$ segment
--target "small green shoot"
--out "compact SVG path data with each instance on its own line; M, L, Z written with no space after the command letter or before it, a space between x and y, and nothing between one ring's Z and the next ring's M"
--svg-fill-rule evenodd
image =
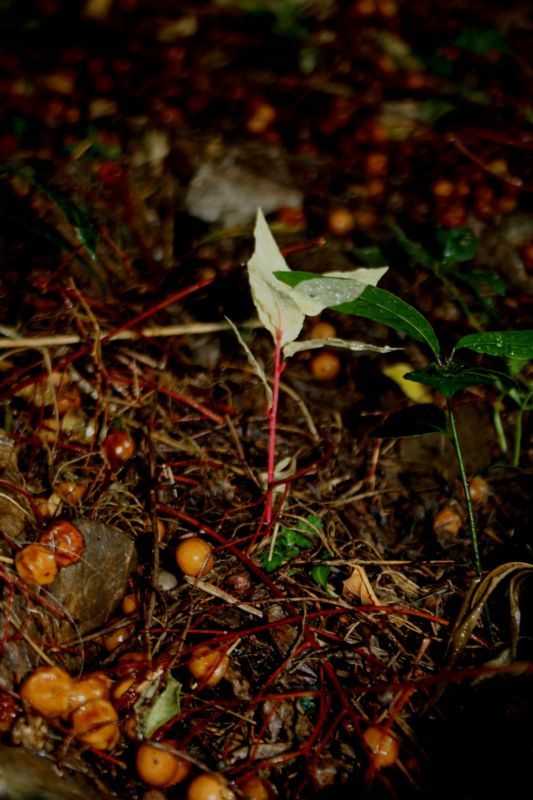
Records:
M313 546L318 533L322 531L323 522L319 515L309 515L306 520L299 520L295 528L291 528L282 526L278 532L272 553L268 550L263 551L260 556L263 569L268 573L272 573L284 565L300 557L302 553Z
M472 260L479 248L479 242L470 228L464 227L448 229L437 229L436 234L436 241L440 251L436 256L428 250L409 238L399 226L392 222L389 226L397 241L413 263L432 272L439 278L472 326L477 330L482 330L483 324L468 307L462 297L458 287L466 287L473 295L487 320L497 321L492 295L504 296L507 288L505 282L494 274L481 270L462 270L458 265Z

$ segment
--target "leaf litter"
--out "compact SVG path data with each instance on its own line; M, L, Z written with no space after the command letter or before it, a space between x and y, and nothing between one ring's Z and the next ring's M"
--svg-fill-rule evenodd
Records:
M412 446L408 466L396 441L378 443L371 435L395 408L411 409L403 390L384 378L388 352L401 346L414 370L425 366L418 343L436 345L417 318L406 319L405 337L391 337L373 316L381 297L377 282L408 297L414 275L404 266L372 270L365 300L357 255L347 240L284 258L262 219L263 245L250 263L250 229L239 232L199 226L185 211L185 185L199 160L200 143L175 127L176 108L151 92L150 120L94 117L72 156L64 157L75 135L67 120L79 99L47 109L65 115L61 125L48 121L23 133L25 147L53 159L53 168L35 158L36 187L15 174L2 176L1 192L10 222L2 284L6 344L0 364L2 422L1 551L2 709L13 709L15 723L2 728L2 744L44 751L66 771L85 774L102 796L142 798L147 792L133 769L136 745L122 735L113 753L93 750L71 735L70 720L39 720L18 700L21 683L34 667L52 663L71 669L75 678L100 670L116 683L134 679L117 705L121 730L135 713L145 736L172 740L192 761L194 773L220 770L238 795L241 778L255 773L270 781L281 797L313 797L335 792L383 797L414 797L446 782L467 710L482 690L485 708L501 707L519 721L517 696L526 708L531 668L527 607L529 575L524 516L528 475L498 466L498 443L484 430L488 447L480 448L477 428L469 457L491 485L492 501L478 507L488 572L477 585L462 535L444 552L432 534L432 520L443 505L461 501L461 489L441 450ZM88 519L86 530L97 541L101 524L134 542L139 559L103 620L92 626L82 603L73 618L53 593L21 583L13 563L17 553L56 519ZM361 111L351 105L350 86L313 77L321 113L320 153L295 158L295 172L309 180L306 206L313 224L279 236L282 249L304 242L327 217L314 186L336 198L360 196L351 178L328 185L328 149L359 134L353 123L359 113L363 124L407 111L366 98ZM280 403L273 491L281 500L269 525L263 519L268 432L264 393L272 358L271 340L283 321L287 358ZM342 376L327 386L311 378L311 325L334 298L358 310L350 319L325 311L324 318L338 326L338 337L319 340L319 349L366 346L359 360L341 352ZM180 60L181 37L188 39L195 68L223 63L224 50L200 43L215 21L199 13L195 26L167 27L165 35L178 37L148 57ZM194 534L210 542L216 564L205 577L181 576L173 555L178 542ZM198 644L229 654L230 667L218 685L210 688L192 680L187 663ZM399 760L390 768L374 771L363 733L378 725L401 741ZM106 70L120 86L118 104L130 97L128 64L114 64L115 53L87 66L85 79L105 94ZM410 146L413 130L428 143L440 135L417 99L401 134ZM396 32L381 45L399 69L395 97L415 58ZM107 458L104 443L110 431L127 431L135 441L135 455L122 462ZM461 402L485 428L491 390L462 393ZM317 258L324 277L285 287L272 273L309 270ZM6 100L12 126L31 120L20 84ZM114 566L85 561L95 602ZM216 88L195 85L181 115L207 114L201 105ZM442 287L419 273L413 283L431 281L427 313L441 311ZM252 292L262 329L246 324L253 310L242 264L252 263ZM496 300L509 328L521 312L521 299L512 294L513 307ZM333 137L323 122L336 107L340 127ZM137 610L128 615L121 606L125 592L137 596ZM326 35L310 39L311 48L329 57ZM362 249L377 243L360 230L353 237ZM468 753L487 740L475 725ZM493 645L482 616L487 605L492 613ZM269 8L264 24L280 26L284 21ZM519 335L513 345L519 358L530 350ZM452 117L446 98L431 113ZM245 351L222 318L233 319ZM257 94L265 91L264 76L253 74ZM185 797L185 786L166 790L170 797ZM297 29L316 24L304 11ZM74 47L65 74L78 69ZM142 127L155 134L151 145L138 134ZM450 341L459 341L465 329L456 323ZM59 625L69 634L60 641L50 635ZM387 238L380 232L376 242L388 252ZM463 340L476 353L475 333ZM501 343L496 338L489 354L497 356ZM485 773L474 772L482 791ZM442 702L432 693L446 686ZM180 93L179 69L171 68ZM505 407L506 424L515 410Z

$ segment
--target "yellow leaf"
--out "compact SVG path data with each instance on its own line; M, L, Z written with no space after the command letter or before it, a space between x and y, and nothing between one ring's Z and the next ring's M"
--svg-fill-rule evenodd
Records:
M398 362L382 369L383 374L395 382L400 388L406 397L418 404L429 403L433 401L432 395L426 386L412 381L406 380L404 376L408 373L413 371L413 367L409 363L403 362Z

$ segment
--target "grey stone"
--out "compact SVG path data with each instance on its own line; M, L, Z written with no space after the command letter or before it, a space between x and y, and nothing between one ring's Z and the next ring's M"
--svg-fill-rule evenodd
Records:
M253 219L259 206L266 215L282 207L300 207L303 199L301 192L292 185L288 169L281 153L275 147L243 145L228 148L221 157L201 164L192 179L186 195L185 202L188 213L208 223L218 223L225 228L249 224Z
M59 770L52 761L21 748L1 746L0 751L0 800L102 800L103 795L97 793L81 778L71 776L63 770Z

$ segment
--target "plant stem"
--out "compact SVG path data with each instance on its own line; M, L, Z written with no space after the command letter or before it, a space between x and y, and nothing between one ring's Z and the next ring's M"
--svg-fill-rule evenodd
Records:
M525 408L521 407L516 414L515 427L515 433L513 453L513 459L512 463L513 467L518 468L519 466L521 449L522 433L522 428L524 412Z
M277 329L275 339L272 402L268 410L269 428L268 458L267 461L267 480L268 484L264 519L267 526L271 523L272 517L272 509L273 491L271 487L275 477L275 451L278 407L279 403L280 381L284 366L281 353L281 339L282 331Z
M496 402L493 409L493 423L497 436L499 445L502 453L507 454L508 450L508 445L502 421L501 412L500 408L503 400L503 395L501 395Z
M453 444L465 497L470 534L473 551L473 555L476 572L479 578L482 574L482 570L478 539L472 502L461 449L457 430L455 414L451 405L450 400L448 400L447 405Z

